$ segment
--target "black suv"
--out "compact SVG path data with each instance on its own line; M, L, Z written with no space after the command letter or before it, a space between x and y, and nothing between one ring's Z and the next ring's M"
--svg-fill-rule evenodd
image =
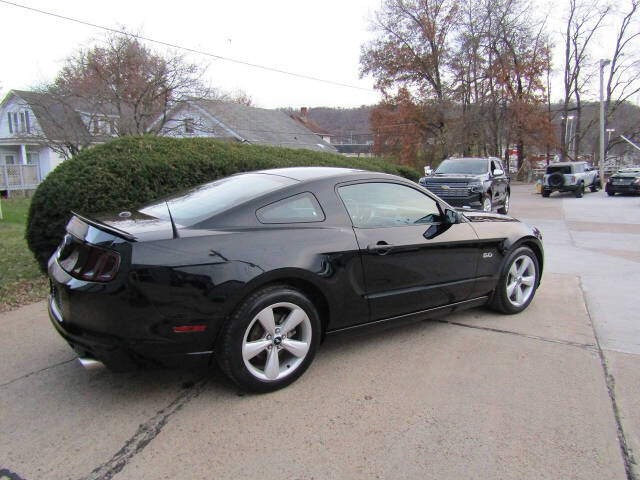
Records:
M510 181L499 159L494 157L484 158L450 158L443 161L432 174L419 180L420 184L453 206L488 211L496 210L500 213L505 214L509 211Z

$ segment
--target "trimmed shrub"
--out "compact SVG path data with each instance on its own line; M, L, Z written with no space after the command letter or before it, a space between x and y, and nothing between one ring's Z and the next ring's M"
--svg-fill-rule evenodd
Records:
M49 174L38 187L32 199L27 222L26 239L41 268L45 271L47 261L60 242L72 210L87 215L133 209L145 203L187 188L239 172L290 166L329 166L357 168L396 174L417 181L420 174L411 168L397 165L381 158L356 158L315 151L240 144L204 138L179 139L167 137L144 136L140 137L126 137L90 148L65 161Z

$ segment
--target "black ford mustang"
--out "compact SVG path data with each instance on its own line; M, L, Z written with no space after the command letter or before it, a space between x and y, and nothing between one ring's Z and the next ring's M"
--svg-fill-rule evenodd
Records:
M147 363L170 364L216 359L224 372L244 389L270 391L292 383L309 366L323 335L404 321L423 319L460 309L487 304L504 313L518 313L529 305L539 284L544 263L540 231L504 215L469 211L459 212L418 185L393 175L346 169L313 167L268 170L230 176L131 212L125 211L108 218L92 219L75 214L67 224L67 233L48 265L51 287L49 310L53 325L85 362L101 362L116 370Z

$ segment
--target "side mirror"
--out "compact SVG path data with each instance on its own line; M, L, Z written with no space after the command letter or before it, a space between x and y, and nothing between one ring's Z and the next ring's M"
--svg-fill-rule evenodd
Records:
M501 169L497 168L493 171L493 175L495 176L499 176L504 174L504 171Z
M459 223L459 216L457 212L451 209L446 208L444 211L441 222L432 224L430 225L423 235L428 241L440 235L448 230L454 224Z

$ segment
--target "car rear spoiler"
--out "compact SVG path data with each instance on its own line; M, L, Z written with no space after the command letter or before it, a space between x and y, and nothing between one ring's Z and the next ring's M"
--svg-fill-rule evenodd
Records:
M91 219L77 213L71 210L72 215L88 225L124 239L133 242L137 241L136 237L127 232L111 226L97 220Z

